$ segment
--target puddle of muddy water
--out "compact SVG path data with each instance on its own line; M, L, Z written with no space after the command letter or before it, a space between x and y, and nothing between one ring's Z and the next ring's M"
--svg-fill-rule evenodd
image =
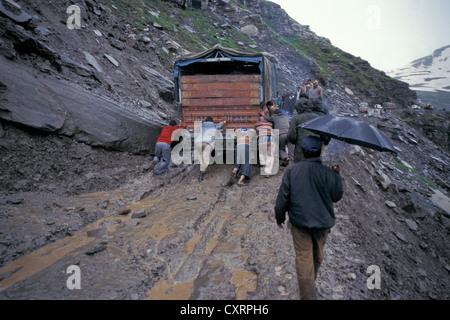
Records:
M80 234L74 238L65 238L31 253L13 262L7 266L0 269L0 274L4 275L14 270L20 269L7 278L0 282L0 292L6 289L12 285L29 277L43 270L54 263L59 260L67 254L96 240L84 234Z
M189 299L192 293L194 285L194 280L189 281L180 283L176 283L173 279L168 281L162 281L156 284L151 290L148 294L147 300L185 300Z
M236 289L236 298L239 300L245 300L247 297L247 292L256 291L257 287L257 276L254 272L250 271L242 270L233 270L233 276L231 282L235 285Z
M117 219L116 212L96 221L80 230L72 236L63 238L41 248L24 256L1 268L0 273L4 278L0 283L0 292L6 289L16 283L24 280L52 265L67 255L72 254L81 248L95 242L96 238L87 235L87 232L101 227L104 222L112 219ZM85 206L95 206L103 201L117 199L122 197L123 193L117 190L99 192L90 194L74 196L66 199L66 203L70 203L75 199L82 199ZM114 226L108 226L107 229L111 232L115 230Z

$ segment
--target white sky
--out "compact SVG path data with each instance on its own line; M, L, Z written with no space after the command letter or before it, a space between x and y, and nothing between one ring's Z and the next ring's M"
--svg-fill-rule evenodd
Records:
M387 71L402 67L414 60L432 54L434 50L450 44L450 0L269 0L280 5L288 14L292 18L302 25L309 25L312 31L318 35L330 39L333 45L347 52L366 60L374 67L383 71Z

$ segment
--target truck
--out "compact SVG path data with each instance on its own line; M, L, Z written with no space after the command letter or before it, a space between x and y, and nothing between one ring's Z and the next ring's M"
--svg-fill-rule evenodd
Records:
M366 115L369 111L369 107L368 103L364 102L363 102L359 104L359 112L362 113L366 113Z
M397 105L395 103L391 102L386 102L384 103L383 104L383 109L397 109Z
M276 71L274 66L262 52L256 53L223 47L219 44L200 53L188 55L177 60L174 67L175 97L181 105L182 115L182 121L186 123L188 130L193 130L195 121L203 121L206 117L211 116L215 122L226 121L226 129L234 129L242 127L253 128L255 123L259 121L259 112L261 107L265 102L276 98Z
M195 123L203 122L210 115L215 123L226 121L225 127L221 129L223 139L221 148L217 148L212 152L222 153L223 157L230 152L234 152L236 140L234 130L238 128L254 128L255 124L259 121L261 108L267 101L276 99L277 76L275 66L263 52L251 52L225 47L218 44L213 47L202 52L185 56L177 60L174 67L175 98L181 105L182 122L186 124L191 136L192 148L195 138ZM216 157L222 157L219 153Z

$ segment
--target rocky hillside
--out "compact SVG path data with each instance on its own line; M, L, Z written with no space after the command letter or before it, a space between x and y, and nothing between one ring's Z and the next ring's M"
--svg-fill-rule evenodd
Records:
M430 112L426 110L404 110L399 112L402 119L412 127L419 131L423 135L447 152L450 150L450 111L438 111Z
M396 156L333 142L326 149L323 162L327 165L340 161L345 190L344 198L336 205L337 223L331 232L317 285L322 299L449 299L450 277L448 234L450 229L449 188L449 155L403 119L401 113L390 112L380 117L368 117L358 113L360 100L382 102L390 100L407 107L415 97L404 83L391 79L362 60L343 52L299 23L292 21L280 7L268 1L211 0L202 10L201 1L168 0L164 1L80 0L74 3L80 10L80 29L67 27L73 1L0 1L0 172L0 299L238 299L283 300L298 299L292 243L288 230L280 231L274 221L273 206L284 170L266 180L253 165L253 176L247 189L228 184L231 165L211 165L202 184L197 182L198 166L185 164L170 166L164 176L155 179L149 169L149 161L160 130L170 119L179 117L180 108L173 100L173 62L182 54L203 50L219 42L225 46L265 52L278 67L279 91L293 90L298 83L308 78L318 78L324 86L330 112L357 116L384 131L399 151ZM81 271L81 289L70 289L67 285L69 266L78 266ZM381 289L370 289L367 285L369 265L380 267Z
M76 140L90 145L136 153L151 153L158 132L171 118L179 117L179 108L173 101L173 64L177 58L189 52L201 51L216 44L253 51L264 51L277 66L280 92L293 91L298 84L309 78L318 78L328 91L327 98L333 109L342 108L341 97L348 96L346 108L352 110L355 105L355 96L362 100L377 103L393 101L407 107L416 97L406 84L388 77L362 60L333 47L328 40L317 36L306 27L294 21L276 4L266 1L247 1L245 6L239 2L228 0L210 1L205 10L195 9L197 1L186 1L188 7L181 5L185 1L155 1L151 2L111 0L99 1L89 0L77 2L75 7L79 12L79 21L74 20L76 9L70 9L71 1L51 2L46 6L30 1L21 1L20 5L14 2L2 0L0 20L1 30L0 56L3 71L0 77L0 93L2 102L0 117L5 120L41 130L72 137ZM74 28L77 22L81 28Z

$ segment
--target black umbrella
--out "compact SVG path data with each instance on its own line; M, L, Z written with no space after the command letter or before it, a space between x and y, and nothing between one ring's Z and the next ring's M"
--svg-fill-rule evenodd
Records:
M297 126L323 136L333 138L347 143L361 146L384 152L385 151L396 153L397 151L389 140L382 131L365 122L349 117L330 115L326 115L321 117L310 120Z

